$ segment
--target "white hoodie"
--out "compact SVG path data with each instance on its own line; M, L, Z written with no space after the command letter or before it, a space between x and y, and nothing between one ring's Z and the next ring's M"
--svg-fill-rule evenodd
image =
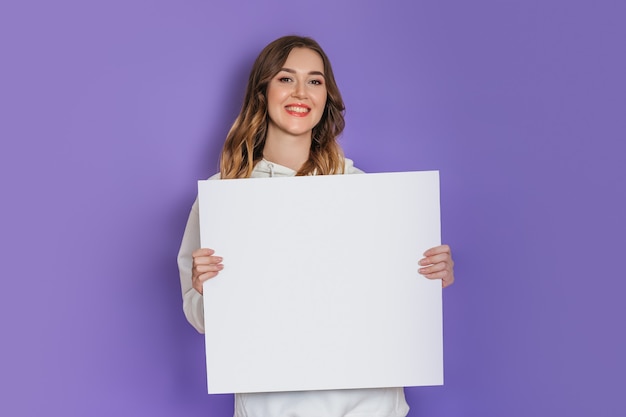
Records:
M287 392L259 393L244 393L235 395L235 410L234 417L404 417L410 411L405 399L403 387L393 388ZM191 274L192 262L192 252L200 247L199 220L198 203L197 198L192 207L185 230L178 256L178 261L183 299L183 308L186 318L200 333L204 333L203 298L192 286ZM295 176L296 172L291 169L262 159L254 168L251 177L256 178ZM352 160L346 159L345 174L364 173L354 166ZM218 173L209 179L219 179Z

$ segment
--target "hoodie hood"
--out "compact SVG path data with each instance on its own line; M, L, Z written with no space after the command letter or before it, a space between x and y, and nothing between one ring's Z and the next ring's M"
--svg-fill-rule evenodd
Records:
M254 169L250 178L280 177L284 177L295 176L297 172L289 168L263 159L258 162Z
M254 168L250 178L284 177L295 176L297 172L289 168L279 164L262 159ZM352 160L345 158L345 167L344 174L358 174L363 173L363 171L355 167ZM219 172L209 178L213 180L221 178Z
M255 167L252 173L251 177L254 178L277 177L284 177L295 176L297 172L290 168L262 159ZM346 174L361 173L362 171L354 167L353 161L345 157L345 166L344 171Z

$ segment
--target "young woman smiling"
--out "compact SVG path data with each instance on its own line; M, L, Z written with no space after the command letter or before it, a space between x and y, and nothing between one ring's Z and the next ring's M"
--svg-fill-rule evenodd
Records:
M211 178L220 179L314 175L350 174L363 173L346 158L336 140L344 128L344 104L337 86L329 60L320 46L313 39L296 36L285 36L274 41L265 47L256 60L251 71L242 108L227 136L220 159L220 172ZM387 388L289 392L235 394L235 417L405 417L409 410L402 387ZM183 309L188 320L199 332L204 333L202 286L206 280L216 277L223 268L222 258L211 248L200 248L198 205L195 201L185 231L178 258L183 299ZM427 250L419 263L419 273L430 279L441 279L444 288L454 282L453 263L450 249L446 244Z

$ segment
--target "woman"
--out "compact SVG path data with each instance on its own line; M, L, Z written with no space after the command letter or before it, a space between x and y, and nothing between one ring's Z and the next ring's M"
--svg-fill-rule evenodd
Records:
M243 106L226 139L221 156L220 173L212 178L238 178L305 175L322 175L362 173L345 157L336 140L344 128L344 105L335 81L329 60L319 45L313 39L288 35L276 40L265 47L253 65L249 79ZM235 417L284 417L288 416L309 417L341 417L345 416L374 417L402 417L409 413L402 388L368 389L239 394L235 395ZM200 248L197 201L189 217L178 258L185 314L190 323L200 332L204 333L202 286L206 280L216 277L223 268L222 260L213 249ZM430 279L441 279L444 287L453 283L454 277L450 248L445 244L428 250L419 262L419 273Z

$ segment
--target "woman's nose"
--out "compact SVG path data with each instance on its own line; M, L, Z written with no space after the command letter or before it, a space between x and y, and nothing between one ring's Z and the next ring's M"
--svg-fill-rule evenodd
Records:
M306 92L303 83L297 82L294 86L292 93L293 96L299 98L303 98L306 96Z

